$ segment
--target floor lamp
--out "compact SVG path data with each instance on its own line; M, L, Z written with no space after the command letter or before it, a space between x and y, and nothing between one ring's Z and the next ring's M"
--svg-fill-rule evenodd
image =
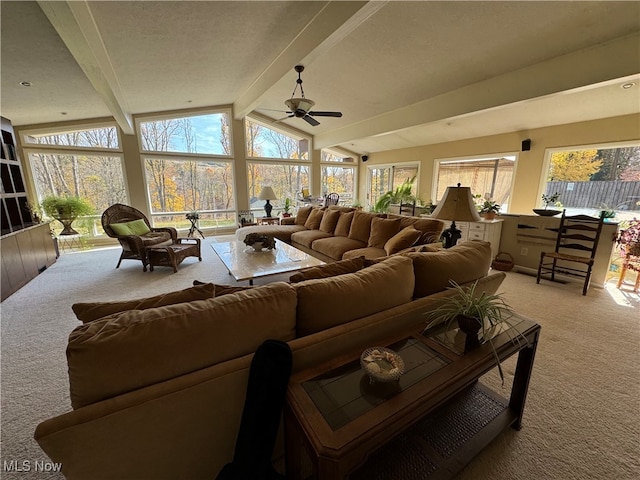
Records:
M271 217L271 212L273 207L270 203L270 200L276 200L277 198L271 186L263 187L259 195L259 200L267 200L264 206L266 217Z
M443 197L431 215L431 217L442 220L452 220L450 228L443 231L442 236L445 240L445 248L449 248L455 245L461 236L461 231L456 228L455 221L475 222L481 220L473 200L470 187L462 187L460 183L455 186L447 187Z

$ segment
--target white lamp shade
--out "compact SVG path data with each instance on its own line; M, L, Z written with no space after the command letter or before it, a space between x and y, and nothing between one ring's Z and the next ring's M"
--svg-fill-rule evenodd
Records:
M444 195L431 216L437 219L457 221L479 221L481 220L473 200L470 187L461 187L459 183L458 186L447 187Z
M272 188L273 187L266 186L268 187L263 187L259 195L259 199L262 200L276 200L277 198Z

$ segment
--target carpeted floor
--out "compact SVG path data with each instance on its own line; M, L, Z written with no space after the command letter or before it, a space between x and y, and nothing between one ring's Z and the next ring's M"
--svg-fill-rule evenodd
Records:
M500 290L517 311L538 321L543 326L529 392L522 431L506 431L480 454L459 476L460 480L497 479L621 480L640 478L640 297L628 287L621 290L592 288L584 298L578 284L556 284L546 281L537 286L533 277L510 272ZM1 464L4 471L6 462L48 460L33 439L33 432L40 421L70 410L65 352L68 334L78 323L71 310L71 304L81 301L102 301L143 297L188 287L194 279L235 284L210 247L212 237L203 241L203 262L187 258L175 275L170 268L158 267L156 271L143 273L140 262L124 261L120 269L114 269L120 248L63 255L55 264L1 304ZM58 474L2 471L1 478L63 478ZM503 391L508 393L516 359L511 359L505 362L507 381ZM482 381L502 391L496 371L487 375ZM286 279L287 275L258 280L256 284Z

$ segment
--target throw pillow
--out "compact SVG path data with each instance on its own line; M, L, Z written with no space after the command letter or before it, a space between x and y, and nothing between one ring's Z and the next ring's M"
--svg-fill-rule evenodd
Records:
M322 218L319 228L320 231L327 233L333 233L340 217L340 210L326 210Z
M371 224L370 235L368 239L368 246L381 249L385 247L386 242L398 232L400 227L400 219L395 219L373 218Z
M356 211L353 218L348 236L349 239L358 240L362 242L367 243L370 235L371 226L371 222L375 215L369 213L360 211Z
M163 306L212 298L214 295L214 284L208 283L177 291L146 298L114 302L105 302L77 303L72 305L72 309L78 319L84 323L90 322L112 314L130 310L141 310Z
M311 230L318 230L320 226L324 214L324 210L317 208L311 209L311 211L304 225L306 229Z
M252 286L231 286L227 285L213 284L214 293L213 297L218 297L223 295L230 294L250 289L255 288ZM207 282L202 282L194 279L193 284L194 286L201 285L205 284Z
M137 220L128 222L120 223L115 223L109 225L117 235L143 235L151 231L142 218Z
M352 221L354 216L354 212L352 211L347 213L341 212L337 223L334 231L334 235L337 236L348 237Z
M306 220L307 220L310 213L311 213L312 207L300 207L297 211L295 218L295 224L298 225L305 225Z
M411 246L422 236L422 232L410 226L409 226L399 231L384 244L384 248L388 256L391 255Z
M312 279L327 278L348 273L353 273L365 267L365 257L361 256L356 258L346 260L342 260L332 263L310 268L299 272L293 275L289 279L289 283L297 283L303 281Z

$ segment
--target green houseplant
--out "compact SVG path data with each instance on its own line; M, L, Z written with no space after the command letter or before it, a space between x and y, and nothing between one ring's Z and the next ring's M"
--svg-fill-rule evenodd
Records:
M479 213L483 216L488 220L494 219L496 215L500 212L500 205L496 202L489 200L485 200L479 209Z
M429 321L426 330L443 323L447 331L455 327L454 321L458 324L460 330L466 334L465 345L465 352L469 351L483 343L489 343L495 357L501 380L504 384L504 373L501 366L499 357L492 341L493 337L505 330L510 333L512 342L527 341L525 337L518 331L514 336L510 330L514 325L512 321L513 311L500 294L489 294L485 292L477 292L477 280L469 287L462 287L452 280L450 288L455 289L455 294L448 298L439 306L427 314Z
M282 214L283 218L286 218L291 216L291 212L290 212L292 205L291 199L288 197L286 197L283 206L282 210Z
M394 190L390 190L379 197L373 208L373 212L386 213L389 209L390 205L404 203L416 203L419 201L412 192L413 184L415 182L416 176L413 177L406 180Z
M72 196L57 196L53 195L45 198L41 203L42 209L46 215L57 220L63 225L63 229L60 235L76 235L79 233L71 227L73 222L78 216L93 214L94 210L91 204L87 201L81 198Z
M562 205L559 201L560 194L557 192L549 195L544 194L543 193L541 197L544 205L544 209L533 209L534 213L543 216L553 216L561 213L561 210L551 209L547 208L551 205L562 207Z

